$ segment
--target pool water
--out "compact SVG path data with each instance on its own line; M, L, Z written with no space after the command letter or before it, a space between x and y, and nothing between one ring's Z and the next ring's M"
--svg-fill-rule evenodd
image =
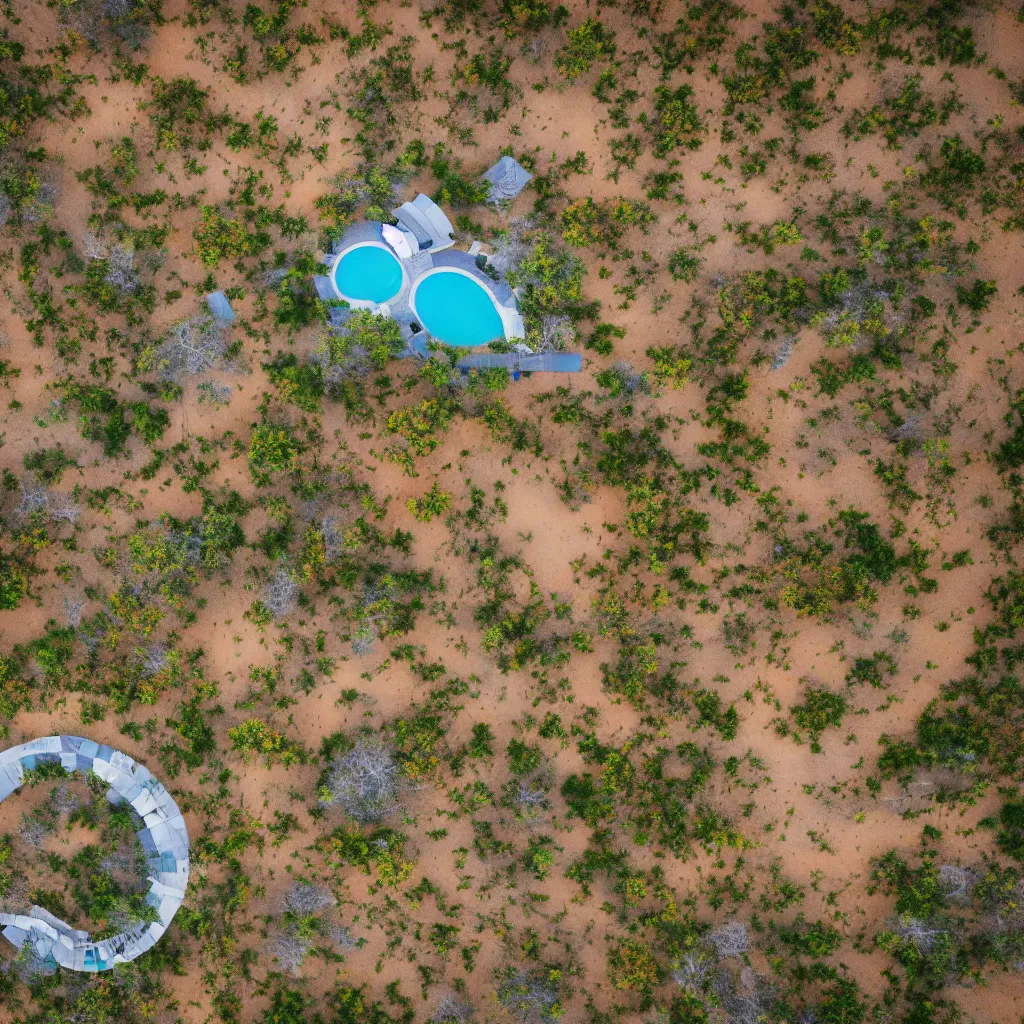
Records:
M469 347L482 345L504 336L503 323L490 295L482 285L467 275L450 271L427 274L416 285L413 300L416 315L424 328L436 339L454 347Z
M402 268L397 258L387 249L371 244L363 244L353 248L343 255L335 267L335 283L339 292L346 298L376 302L383 302L393 297L401 290L403 278Z

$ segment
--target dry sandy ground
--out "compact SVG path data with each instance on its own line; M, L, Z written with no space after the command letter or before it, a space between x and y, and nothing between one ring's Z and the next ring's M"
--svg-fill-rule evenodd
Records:
M715 754L760 757L765 777L751 797L719 787L712 801L733 811L749 798L757 805L740 827L761 844L743 858L759 886L776 860L783 876L809 888L801 909L809 920L836 916L846 937L867 936L856 951L846 943L839 958L870 995L881 996L888 959L869 942L889 911L889 900L863 892L872 858L892 848L914 850L924 822L943 829L943 859L977 863L993 841L976 823L1000 805L993 787L971 807L952 809L928 800L937 780L923 779L909 794L889 783L877 800L862 785L883 733L903 735L945 681L958 675L987 613L983 593L997 569L984 532L1005 508L998 477L982 455L987 431L1001 436L1006 403L993 382L992 360L1003 360L1019 381L1021 237L958 222L958 236L979 238L978 276L998 282L999 296L981 331L957 337L950 355L960 368L932 415L956 405L963 413L952 441L957 464L973 459L957 479L956 520L940 530L919 515L907 521L921 542L949 552L970 548L974 564L943 576L938 592L915 599L922 615L911 623L900 612L907 599L897 585L884 590L871 614L827 624L785 619L784 656L767 663L767 634L740 660L723 643L719 615L682 614L694 638L677 646L685 677L714 686L740 709L742 724L736 741L714 743ZM501 674L481 649L472 617L473 566L452 556L444 522L414 525L404 505L434 477L464 503L468 478L491 494L500 480L510 514L493 528L509 550L521 550L542 593L570 599L583 620L598 585L570 565L599 563L606 548L622 543L606 526L622 520L622 498L606 489L578 512L569 511L554 491L560 439L552 436L545 457L508 456L477 422L459 425L411 479L371 453L380 443L378 429L348 423L339 407L327 407L321 425L331 453L341 441L379 497L393 498L384 528L414 529L417 541L406 564L443 576L455 626L424 613L409 640L481 691L448 738L453 748L468 739L472 722L490 722L501 752L525 714L541 714L528 673ZM848 506L886 511L866 450L882 453L885 439L840 398L841 417L814 430L805 420L827 400L811 398L809 367L824 351L816 332L805 329L782 370L754 369L743 418L765 428L774 447L772 464L758 473L762 490L774 486L816 525ZM444 792L427 786L409 799L415 884L424 875L465 908L465 932L478 914L507 913L515 926L569 939L584 968L578 987L604 1007L616 996L606 978L604 933L615 925L596 897L582 904L561 871L585 846L590 832L556 801L555 835L564 851L552 876L527 888L548 898L543 916L501 884L480 896L473 891L493 870L470 853L466 871L457 867L456 850L473 845L468 819L446 822L447 838L432 841ZM147 458L140 450L131 463L99 459L71 424L39 431L32 422L51 402L47 384L66 370L51 352L34 350L23 324L25 297L8 276L7 358L23 371L9 393L23 406L0 417L3 465L19 471L23 454L59 438L83 461L78 481L90 487L122 486L143 502L139 510L85 515L74 553L48 548L38 559L47 570L64 558L79 566L83 583L105 584L92 552L140 517L197 514L202 500L162 474L147 484L122 479ZM229 584L203 584L204 607L186 635L188 647L202 646L204 676L217 684L226 713L216 721L222 756L233 772L231 803L268 824L276 811L303 813L312 800L318 767L267 768L229 753L225 730L248 715L234 706L249 693L249 666L272 665L282 653L275 638L241 618L256 593L245 570L257 555L239 558ZM531 83L554 77L547 52L536 65L518 58L513 73L524 91L513 115L496 125L475 125L477 147L453 146L471 170L490 164L518 124L517 149L560 160L585 150L594 170L566 181L571 195L635 195L655 160L647 153L617 184L609 180L607 110L582 86L532 91ZM144 47L150 74L167 78L186 72L213 90L216 106L244 118L262 109L313 143L318 137L302 107L344 87L344 59L332 45L294 81L280 75L239 87L216 69L217 30L182 27L185 3L167 0L163 26ZM329 630L338 664L330 679L274 717L276 724L313 751L327 734L400 716L429 688L402 663L344 655L323 599L299 631ZM60 191L52 222L82 239L92 202L76 174L99 160L95 145L129 132L150 139L139 88L109 81L103 60L91 58L97 82L83 87L92 115L45 128L39 142L59 157L47 169ZM705 250L707 276L764 265L722 229L736 202L756 225L790 217L794 184L773 189L774 178L716 185L715 144L683 157L687 216L719 240ZM840 684L854 657L885 649L899 660L888 711L878 691L854 693L860 714L826 736L823 755L775 734L776 707L794 704L806 681ZM307 989L315 997L337 981L368 984L376 996L395 977L413 994L421 981L401 950L375 973L387 939L355 905L369 899L368 879L350 870L341 916L368 944L306 971ZM587 297L601 299L605 318L627 330L615 354L643 366L647 347L677 341L694 286L674 284L664 309L653 315L648 292L625 310L594 262L586 284ZM837 178L803 186L801 201L810 206L838 183L881 201L884 182L901 176L911 154L842 140L837 116L806 144L836 157ZM194 388L173 408L166 442L229 431L246 440L266 383L259 369L261 346L245 342L250 373L224 377L238 388L230 405L215 412L197 404ZM598 640L593 654L572 656L562 718L585 706L599 708L601 741L618 745L641 726L641 715L601 691L599 665L611 657L611 643ZM311 219L325 179L356 167L353 123L335 111L326 164L292 162L287 186L263 163L276 202ZM85 733L154 766L158 738L141 744L120 733L119 715L82 726L75 694L13 720L8 742L56 732ZM259 932L262 914L273 915L318 826L243 860L254 892L246 915ZM698 579L738 560L764 564L770 555L765 537L753 534L749 502L731 509L701 496L693 504L711 512L716 551ZM1001 973L982 986L947 991L977 1022L1008 1022L1024 1015L1024 978ZM1006 10L977 16L979 46L1013 78L1024 74L1024 35ZM375 9L375 20L393 22L394 38L412 34L415 67L433 62L440 90L455 59L421 29L416 6L392 4ZM35 584L41 601L0 617L4 645L32 640L58 612L64 586L49 572ZM985 67L957 70L957 87L969 103L948 130L971 131L1007 105ZM669 447L685 465L707 433L689 414L703 403L694 384L657 400L663 414L678 418ZM189 249L196 211L177 212L159 290L205 276ZM659 866L678 893L694 890L719 869L703 854L685 863L633 847L637 867ZM207 1021L211 1009L198 958L185 977L166 979L178 1006L160 1020ZM204 191L204 203L223 201L239 157L215 143L204 174L177 181L182 192ZM491 973L506 957L488 925L468 989L487 1012ZM877 84L854 58L834 101L842 109L874 102ZM690 234L660 203L661 223L641 244L659 263ZM442 139L446 101L434 94L417 105L416 129L429 145ZM538 376L519 381L506 397L517 416L534 417L533 397L552 385ZM155 337L196 307L195 292L186 288L183 298L158 308L149 327ZM224 454L214 480L251 493L245 460ZM254 981L238 980L244 1019L255 1019L266 1004ZM29 16L37 39L53 40L58 31L52 10L33 4ZM721 106L721 85L698 74L692 78L702 109ZM132 718L163 723L182 695L173 692ZM640 44L620 11L605 10L625 52ZM584 764L571 745L557 756L557 784ZM14 829L23 809L15 797L0 807L0 831ZM740 35L752 35L770 6L750 4ZM664 724L665 743L691 738L684 721ZM168 184L145 160L138 190ZM246 536L256 537L267 519L258 509L245 519ZM409 907L398 910L428 924L438 919L429 906ZM654 73L640 66L634 88L649 92L657 82ZM252 291L234 304L242 319L255 314ZM216 274L221 288L243 283L224 266ZM502 757L487 776L493 789L505 780ZM352 687L367 698L348 707L337 698ZM926 84L938 87L942 67L921 68ZM910 485L923 487L924 459L916 460ZM473 210L474 218L499 227L501 216ZM910 634L900 645L885 638L898 626ZM184 775L175 782L184 793L201 788ZM192 810L189 829L200 835L204 820ZM353 11L333 7L333 15L354 24ZM312 2L302 20L313 21L323 5ZM299 335L294 349L307 352L312 338ZM984 493L995 500L987 510L974 503ZM122 395L136 397L135 385L121 381ZM208 54L202 57L196 41L205 31ZM578 1000L567 1019L584 1019ZM528 212L529 193L512 212ZM779 395L805 396L807 407ZM795 444L808 431L810 448Z

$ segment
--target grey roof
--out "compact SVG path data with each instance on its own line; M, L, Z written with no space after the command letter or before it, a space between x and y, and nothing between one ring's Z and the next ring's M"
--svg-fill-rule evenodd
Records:
M234 322L236 317L231 305L224 292L220 291L216 291L206 295L206 301L209 308L215 319L227 322Z
M447 248L454 244L454 228L440 207L424 194L420 193L412 202L407 202L392 210L392 214L399 224L415 237L418 249L433 252Z
M18 948L30 942L39 958L73 970L93 972L110 969L116 964L131 961L153 946L164 933L185 896L189 875L189 841L185 822L177 805L161 783L144 767L121 752L81 737L61 735L38 738L0 753L0 801L22 785L25 771L46 763L59 763L68 771L92 771L110 786L107 796L113 802L127 801L143 820L144 826L137 834L149 857L150 885L147 901L157 912L159 919L94 943L88 933L74 929L44 909L34 905L29 914L0 914L3 935Z
M396 218L407 232L412 234L417 244L413 251L428 250L434 245L430 225L415 207L407 203L392 212Z
M546 372L580 372L582 365L582 356L577 353L513 353L482 353L470 355L460 358L455 365L464 372L471 369L496 368L502 367L511 371Z
M492 186L487 201L495 204L515 198L529 182L533 176L515 160L509 156L503 156L498 162L482 175L483 179L489 182Z

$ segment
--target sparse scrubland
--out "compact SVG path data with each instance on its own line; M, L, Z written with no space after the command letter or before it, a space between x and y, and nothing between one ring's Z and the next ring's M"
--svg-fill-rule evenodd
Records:
M82 734L130 754L163 780L186 816L192 844L189 895L164 938L147 954L102 976L71 974L0 946L0 1020L28 1024L337 1024L490 1021L683 1024L1009 1024L1024 1015L1024 9L1013 0L798 0L785 4L671 0L11 0L0 8L0 719L5 746L50 733ZM452 349L408 359L400 323L364 310L338 324L312 281L339 238L424 191L449 213L460 250L481 241L489 273L514 287L531 348L584 354L581 374L459 372ZM100 785L42 775L0 806L0 911L40 906L97 935L146 919L144 861L128 811L106 805ZM505 154L534 175L517 199L495 208L479 176ZM215 320L203 299L224 291L237 320Z

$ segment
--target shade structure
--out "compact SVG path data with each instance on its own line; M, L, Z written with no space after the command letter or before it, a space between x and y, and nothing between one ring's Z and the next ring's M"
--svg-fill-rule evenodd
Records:
M487 199L489 203L498 204L515 198L529 182L533 176L515 160L509 156L504 156L481 177L492 185Z
M416 251L436 252L448 248L454 244L454 228L439 206L424 194L420 193L413 201L404 203L392 211L392 215L398 222L403 234L408 240L411 236L415 244Z
M215 319L227 323L233 323L236 319L235 314L224 292L220 291L216 291L206 295L206 301L209 308Z

